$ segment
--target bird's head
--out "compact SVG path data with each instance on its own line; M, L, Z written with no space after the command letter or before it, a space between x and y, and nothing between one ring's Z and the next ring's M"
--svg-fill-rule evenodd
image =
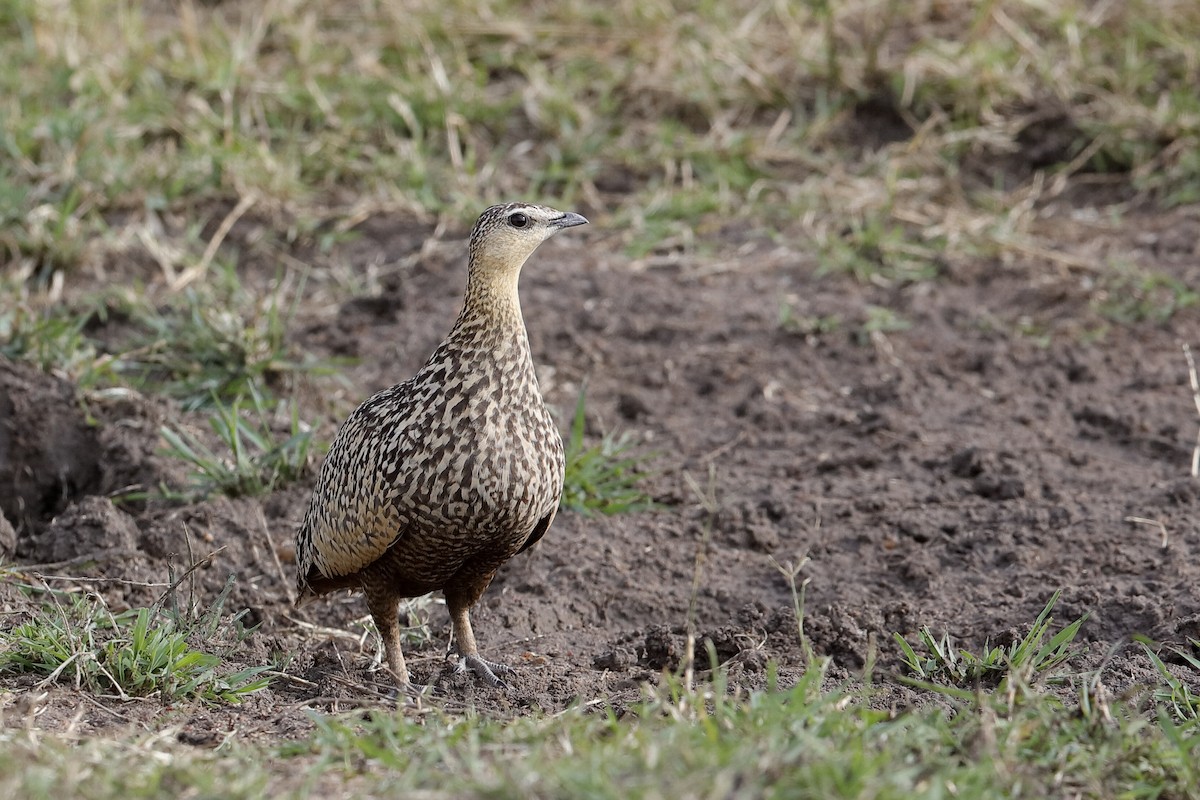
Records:
M588 220L576 213L559 211L548 207L523 203L510 203L491 207L483 212L472 231L469 248L471 280L486 283L498 289L515 288L521 267L541 242L563 228L586 224Z

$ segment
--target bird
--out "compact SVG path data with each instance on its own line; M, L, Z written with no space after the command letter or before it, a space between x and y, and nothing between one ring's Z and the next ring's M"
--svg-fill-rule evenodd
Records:
M469 669L489 686L503 688L511 667L481 658L469 614L503 563L540 541L555 518L564 484L565 459L562 438L540 392L518 293L518 281L523 265L543 241L560 230L588 223L582 215L525 202L487 207L474 226L469 237L466 289L460 312L449 333L415 375L368 398L341 425L318 472L308 507L296 535L297 607L338 589L361 589L382 642L387 665L400 689L413 690L400 642L399 601L441 590L448 609L461 672Z

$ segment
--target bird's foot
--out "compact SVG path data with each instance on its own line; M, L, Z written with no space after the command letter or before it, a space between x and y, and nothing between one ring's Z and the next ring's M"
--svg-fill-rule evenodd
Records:
M399 705L409 708L424 709L424 701L432 697L435 691L432 685L417 684L406 681L397 683L388 693L388 697Z
M468 655L461 659L456 668L457 673L465 672L468 668L487 684L495 688L506 688L507 684L496 674L508 676L513 674L513 669L505 664L487 661L476 655Z

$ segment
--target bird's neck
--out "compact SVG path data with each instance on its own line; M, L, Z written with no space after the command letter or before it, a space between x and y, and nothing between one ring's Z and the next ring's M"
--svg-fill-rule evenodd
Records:
M528 353L529 347L517 289L516 275L510 278L470 274L463 306L449 338L468 348L489 351L497 354L514 349Z

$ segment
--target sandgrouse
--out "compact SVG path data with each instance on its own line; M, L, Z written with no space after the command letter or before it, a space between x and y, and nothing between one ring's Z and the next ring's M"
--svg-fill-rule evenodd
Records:
M503 563L540 540L554 519L563 486L564 456L562 440L540 394L518 296L518 279L523 264L541 242L559 230L588 222L583 216L536 205L515 203L487 208L470 235L467 285L462 310L449 334L414 377L369 397L342 425L321 468L305 517L296 535L298 605L336 589L361 588L384 645L387 662L401 688L409 689L409 675L400 645L398 600L440 590L444 593L461 662L492 686L504 685L497 674L511 673L510 667L481 659L468 614Z

